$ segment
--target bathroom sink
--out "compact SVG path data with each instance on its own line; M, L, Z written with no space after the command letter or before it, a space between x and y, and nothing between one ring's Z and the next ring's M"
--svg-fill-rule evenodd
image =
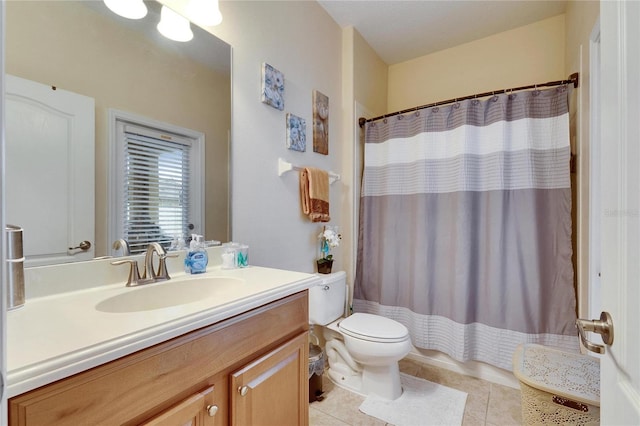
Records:
M224 277L204 277L187 280L177 280L148 284L133 288L129 291L106 299L95 305L98 311L113 313L126 313L159 309L177 306L201 301L205 299L214 298L224 292L227 286L237 286L243 284L243 279Z

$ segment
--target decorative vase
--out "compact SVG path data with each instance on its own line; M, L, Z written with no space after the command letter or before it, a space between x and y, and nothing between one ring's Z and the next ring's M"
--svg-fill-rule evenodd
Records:
M330 274L332 268L333 260L322 259L318 259L317 262L317 269L318 273L325 274Z

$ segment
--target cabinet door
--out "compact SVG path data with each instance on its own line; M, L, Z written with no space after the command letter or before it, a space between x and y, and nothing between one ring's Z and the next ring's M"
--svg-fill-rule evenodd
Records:
M206 389L184 400L147 421L140 426L213 426L217 423L214 421L218 409L213 400L213 396L214 386L211 386Z
M240 426L253 425L308 425L308 333L305 332L231 375L231 424Z

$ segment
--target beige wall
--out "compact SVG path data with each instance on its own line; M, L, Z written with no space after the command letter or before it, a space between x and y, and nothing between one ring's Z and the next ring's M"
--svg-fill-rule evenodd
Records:
M577 172L575 176L573 193L575 210L574 223L574 231L577 235L576 270L578 285L578 315L587 318L589 298L589 192L590 166L590 95L589 91L590 79L590 37L599 16L599 1L573 1L568 2L565 16L566 28L566 49L565 66L568 74L580 72L580 87L574 91L571 106L571 116L572 134L576 136L572 141L572 151L576 156Z
M565 25L564 14L548 19L398 64L389 66L388 105L388 113L425 104L490 91L567 78L565 70Z
M342 154L342 168L345 181L352 183L359 182L363 167L363 141L357 119L367 111L369 117L385 113L387 101L388 66L353 27L343 28L343 45L342 49L343 65L343 103L345 122L343 133ZM357 235L357 219L359 203L358 183L347 186L342 194L342 217L347 219L343 221L342 231L345 238L345 243L342 252L345 260L348 282L352 285L355 274Z
M355 30L353 31L354 47L354 72L353 76L354 84L354 99L375 115L385 114L388 102L387 87L389 79L389 67L367 43L365 39Z
M95 98L96 108L96 229L95 244L97 256L109 254L110 242L107 237L107 179L109 155L108 146L107 109L114 108L205 133L206 143L206 237L227 240L228 205L227 198L228 133L230 126L230 95L229 76L214 72L184 57L163 51L135 32L115 25L112 20L84 6L68 2L6 2L6 71L5 72Z
M354 156L354 125L356 112L354 103L355 93L355 83L354 79L356 55L355 39L357 32L353 27L347 27L342 30L342 99L344 123L342 134L341 155L344 182L355 183ZM354 248L358 241L354 232L355 223L353 218L354 206L354 185L349 185L341 195L341 215L343 222L341 229L343 240L341 252L348 281L353 283L355 258Z

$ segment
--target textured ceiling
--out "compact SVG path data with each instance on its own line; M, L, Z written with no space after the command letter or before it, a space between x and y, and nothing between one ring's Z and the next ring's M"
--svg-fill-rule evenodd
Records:
M564 13L567 1L554 0L514 1L474 0L335 0L318 0L319 4L326 10L341 27L353 26L386 63L390 65L408 60L495 34Z

